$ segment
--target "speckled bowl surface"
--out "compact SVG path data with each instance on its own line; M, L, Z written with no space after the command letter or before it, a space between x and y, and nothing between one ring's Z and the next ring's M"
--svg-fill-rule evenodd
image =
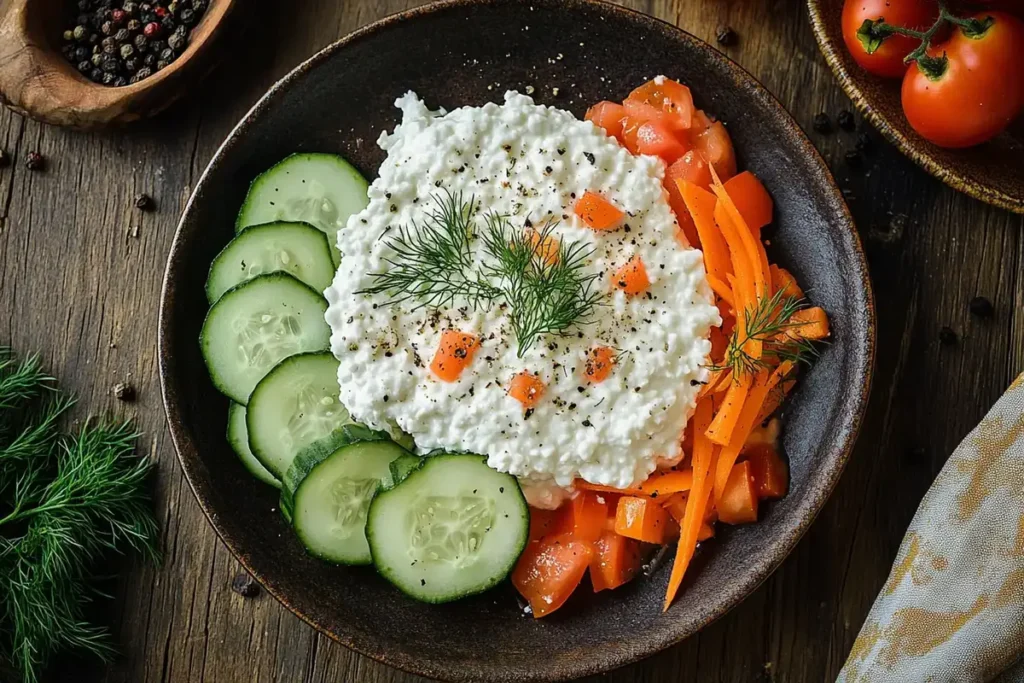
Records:
M843 42L841 18L844 0L806 0L815 37L826 60L846 93L860 112L896 147L931 174L950 186L975 198L1017 213L1024 213L1024 117L1019 118L1005 131L990 142L964 150L944 149L929 142L916 133L903 115L901 101L901 80L882 79L861 69L851 57Z
M737 604L776 568L807 528L833 488L850 453L866 405L874 353L874 309L866 265L851 217L824 163L789 115L753 78L708 45L665 23L615 6L584 0L451 0L393 16L358 31L317 54L272 88L229 136L202 176L184 213L169 256L161 305L159 353L165 408L182 467L206 515L229 549L279 601L307 622L349 647L382 662L426 676L456 681L550 681L603 672L647 656L684 639ZM231 237L235 214L254 175L296 150L342 153L371 179L385 155L373 142L399 121L394 99L410 89L420 93L430 105L451 108L499 100L506 88L532 89L537 100L583 114L590 102L622 98L643 79L663 72L692 86L698 104L728 122L742 167L756 171L776 200L776 218L771 256L793 270L814 300L831 314L834 336L786 406L784 444L792 466L791 492L785 499L766 507L761 523L724 529L700 550L675 607L661 613L668 567L616 591L595 596L583 589L557 614L538 622L524 615L510 584L475 598L443 606L423 605L404 597L368 568L333 567L307 555L278 512L276 493L249 477L224 439L228 401L214 390L204 368L197 339L207 307L203 287L210 261Z

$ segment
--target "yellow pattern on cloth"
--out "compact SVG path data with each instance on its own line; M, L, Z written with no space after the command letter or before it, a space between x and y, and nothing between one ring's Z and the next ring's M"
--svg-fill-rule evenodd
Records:
M861 630L836 683L1024 683L1024 375L1020 376L972 433L957 448L922 501L900 549L889 578Z

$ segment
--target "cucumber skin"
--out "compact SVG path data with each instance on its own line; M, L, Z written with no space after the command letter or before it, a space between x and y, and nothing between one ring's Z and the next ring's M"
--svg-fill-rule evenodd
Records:
M208 311L203 323L199 337L200 349L212 383L218 391L236 403L247 406L249 397L241 400L229 394L219 379L210 370L207 354L206 327L214 309L226 301L230 295L247 286L266 279L288 279L316 295L319 299L323 300L323 293L319 292L285 272L275 271L275 272L263 274L235 286L226 291ZM328 346L322 349L305 351L301 353L317 353L330 352L329 341ZM277 367L273 366L267 374Z
M389 468L391 472L392 480L391 486L385 487L386 491L398 485L403 481L413 472L423 466L424 458L412 454L408 454L400 457L390 463Z
M359 442L376 441L391 441L390 436L384 432L372 430L360 424L351 423L339 427L329 434L307 446L297 454L282 481L280 501L280 509L286 520L291 522L294 505L294 496L302 482L318 465L342 448Z
M274 475L264 468L262 472L256 471L248 465L245 458L240 451L241 447L235 443L236 439L232 429L232 413L237 410L246 410L246 407L232 401L229 406L228 417L228 425L226 431L227 440L232 449L238 456L243 465L250 474L259 481L278 489L280 489L282 484ZM259 462L252 454L252 458ZM247 441L244 447L248 448Z
M451 598L431 600L408 592L400 583L393 580L387 571L378 564L377 560L373 557L373 564L378 573L405 595L419 602L430 604L444 604L489 591L506 580L513 571L518 560L524 551L529 541L528 531L523 536L522 542L514 554L513 558L504 572L496 575L490 582L473 591L467 592ZM472 457L477 459L486 467L487 457L474 454L464 454L438 453L429 457L423 458L423 465L410 473L402 483L387 490L379 491L372 501L368 510L366 534L372 558L376 525L372 524L373 508L380 502L399 491L402 485L407 485L423 472L428 471L428 463L434 464L452 458ZM524 524L529 525L529 508L518 481L514 476L506 474L514 485L514 490L520 498L525 516ZM384 533L393 532L387 529Z
M218 300L212 298L211 294L212 276L214 268L218 263L220 259L228 250L232 245L236 238L243 232L251 228L262 228L266 226L281 224L294 224L307 226L323 237L328 256L331 257L330 244L325 233L308 223L301 221L275 221L271 222L247 226L237 230L235 235L214 258L209 269L206 284L204 288L208 301L211 306ZM238 287L256 278L251 278L241 282L224 292L221 296L222 297L236 287ZM264 273L264 275L282 272L289 274L284 271L272 271L269 273Z

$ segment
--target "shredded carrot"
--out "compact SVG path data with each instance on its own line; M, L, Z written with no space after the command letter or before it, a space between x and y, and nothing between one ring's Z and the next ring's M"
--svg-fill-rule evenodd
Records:
M724 282L710 272L707 272L706 278L714 293L731 306L734 307L734 303L732 289Z
M643 497L647 497L650 495L643 490L636 488L618 488L610 486L591 483L581 479L577 479L573 485L576 489L588 491Z
M717 393L723 389L731 375L731 371L727 368L719 368L711 371L711 376L708 382L702 388L698 395L698 399Z
M430 366L432 372L441 380L447 382L455 382L463 370L470 364L475 353L479 346L479 339L474 335L449 328L442 333L440 343Z
M812 307L795 311L788 321L788 326L782 334L794 338L799 338L811 340L819 340L828 337L830 333L829 323L827 315L821 307Z
M692 470L680 470L653 474L640 485L640 489L652 497L672 494L691 490L693 475Z
M677 185L698 232L706 270L709 278L713 277L723 282L732 269L728 246L722 234L714 223L714 211L717 200L713 194L686 180L677 180Z
M717 465L715 476L715 498L721 499L733 467L750 433L755 425L755 420L768 394L790 371L793 365L792 361L784 361L771 373L766 369L762 369L756 376L742 407L738 412L738 417L728 444L723 446Z
M683 520L680 525L680 538L669 582L663 609L668 609L677 593L695 550L704 520L705 510L711 488L708 479L715 447L706 436L707 428L711 420L713 405L708 397L697 403L693 418L694 422L693 476L692 487L688 496Z
M721 206L736 229L737 235L742 245L751 268L751 273L755 287L755 292L758 297L765 297L766 289L767 271L762 270L762 265L766 260L762 261L759 250L763 251L763 245L756 239L722 183L718 175L712 166L712 190L719 200L716 206L716 221L719 217L718 211Z

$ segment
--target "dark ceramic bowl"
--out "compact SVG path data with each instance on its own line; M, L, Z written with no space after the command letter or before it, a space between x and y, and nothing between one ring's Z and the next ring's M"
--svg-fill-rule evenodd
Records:
M864 71L851 57L843 41L841 20L844 0L807 0L813 31L825 59L856 107L891 143L928 172L948 185L977 199L1017 213L1024 213L1024 118L1020 118L1005 131L990 142L965 150L945 149L934 145L917 134L904 117L901 102L901 81L881 78Z
M426 676L461 681L549 681L602 672L641 659L686 638L737 604L772 572L801 537L831 492L851 451L867 399L874 349L873 303L864 257L850 215L823 161L788 114L753 78L708 45L669 25L619 7L580 0L453 0L394 16L360 30L314 56L270 90L230 135L198 182L175 237L166 272L160 316L160 367L170 431L188 481L214 528L241 563L286 607L342 644L382 662ZM291 152L320 150L341 153L372 178L384 155L374 143L380 131L398 123L394 99L412 88L434 106L478 105L501 97L505 88L534 88L537 99L583 114L589 102L621 98L643 80L663 72L692 85L698 104L728 122L742 166L758 173L777 203L772 256L790 269L832 317L833 339L800 384L786 411L784 444L792 466L790 495L770 507L759 524L726 529L700 552L676 605L664 615L661 610L668 567L613 593L578 595L558 613L539 622L523 615L510 585L452 605L430 606L410 601L368 569L330 566L307 555L277 510L276 492L249 477L223 438L228 401L212 389L196 342L207 307L203 286L210 261L232 235L235 214L251 177Z

